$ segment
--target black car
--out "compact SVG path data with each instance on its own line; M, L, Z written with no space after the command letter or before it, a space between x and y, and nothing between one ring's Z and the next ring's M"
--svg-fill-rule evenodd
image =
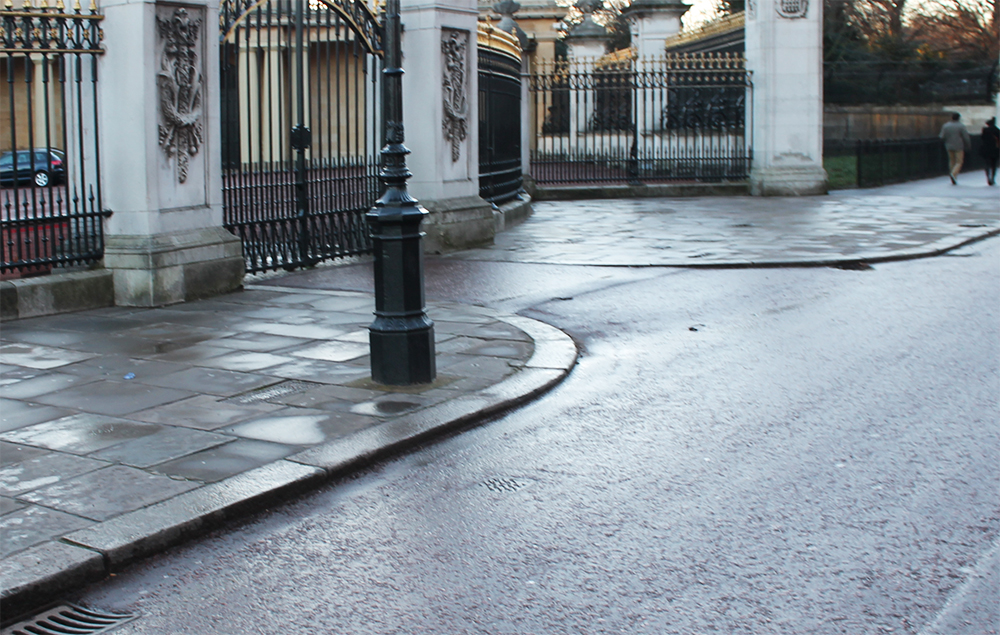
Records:
M34 151L20 150L16 152L16 171L15 167L15 152L9 151L0 154L0 186L12 186L15 182L15 175L17 184L34 182L37 187L45 187L61 183L65 173L65 154L58 150L36 149Z

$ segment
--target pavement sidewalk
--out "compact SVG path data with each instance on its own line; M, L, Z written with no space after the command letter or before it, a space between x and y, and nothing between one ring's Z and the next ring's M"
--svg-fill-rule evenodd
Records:
M427 312L435 322L438 380L432 385L399 390L375 385L370 380L366 331L375 305L370 293L325 290L316 281L318 271L249 282L244 291L208 300L155 309L110 308L3 323L0 338L0 601L5 612L16 613L246 513L277 502L437 436L469 425L540 394L564 378L576 362L577 349L567 334L537 321L484 308L430 302ZM996 188L944 186L938 179L877 190L799 199L755 199L740 197L537 203L533 219L498 236L495 247L452 254L446 258L607 266L846 266L934 255L1000 232L1000 201Z
M535 202L531 221L498 235L494 246L455 253L448 258L567 265L729 268L781 266L841 266L864 265L938 255L965 244L1000 232L1000 187L987 187L982 172L960 174L958 188L945 177L864 190L839 190L827 196L770 198L742 196Z
M375 307L371 294L249 285L246 290L209 300L156 309L113 308L3 323L0 345L0 461L0 572L4 612L14 614L252 510L283 501L299 492L530 399L562 380L576 361L577 349L567 334L534 320L477 307L436 304L427 309L435 324L438 378L432 385L395 389L371 383L366 330Z

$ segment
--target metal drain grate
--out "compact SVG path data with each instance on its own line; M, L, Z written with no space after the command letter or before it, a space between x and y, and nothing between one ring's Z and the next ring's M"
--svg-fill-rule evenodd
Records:
M494 478L483 482L482 485L491 491L497 493L509 493L517 491L529 485L530 481L524 479L504 478Z
M139 614L114 614L100 613L72 605L63 605L38 615L30 620L19 623L0 631L0 635L90 635L108 632L124 624L137 618Z
M250 405L264 402L281 397L304 392L308 390L323 385L318 383L305 381L289 380L265 387L253 390L230 398L224 401L241 405Z

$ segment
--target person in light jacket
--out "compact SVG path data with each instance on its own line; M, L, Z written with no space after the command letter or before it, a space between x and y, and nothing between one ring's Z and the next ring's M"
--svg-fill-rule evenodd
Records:
M957 113L953 113L952 120L943 125L939 136L943 141L949 157L949 175L953 185L957 184L957 176L961 170L964 159L964 152L971 149L971 139L965 126L959 121L961 116Z

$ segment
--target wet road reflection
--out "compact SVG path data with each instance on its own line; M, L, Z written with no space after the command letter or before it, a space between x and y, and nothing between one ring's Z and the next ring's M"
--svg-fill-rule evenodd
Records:
M933 632L988 633L998 617L989 579L977 588L971 573L994 548L1000 528L996 493L1000 470L997 394L1000 383L998 327L1000 243L988 240L949 257L877 266L871 270L802 269L671 271L431 260L434 292L451 300L501 306L554 324L573 335L583 352L579 365L563 384L541 399L490 423L391 462L125 571L77 598L96 606L144 613L120 633L240 632L457 633L917 633L957 605L967 624ZM365 274L360 265L337 272L302 274L299 284L351 286Z

